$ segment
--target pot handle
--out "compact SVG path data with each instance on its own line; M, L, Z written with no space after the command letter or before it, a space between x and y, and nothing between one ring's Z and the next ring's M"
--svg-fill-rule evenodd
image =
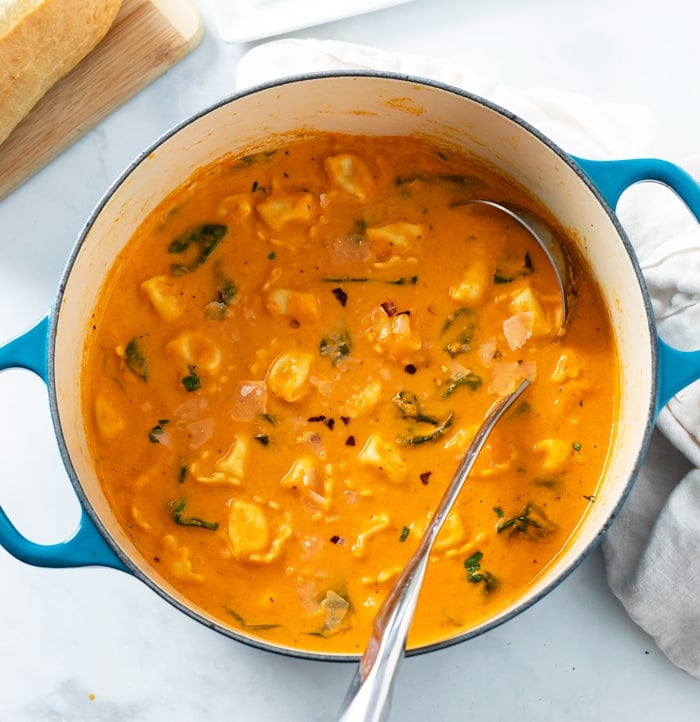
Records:
M83 507L81 516L77 529L69 539L55 544L45 545L30 541L19 532L0 505L0 544L17 559L34 566L59 568L98 565L128 571L101 535ZM24 333L0 347L0 371L10 368L23 368L33 371L48 384L48 339L49 319L48 315Z
M655 181L667 186L677 194L700 223L700 187L693 177L678 166L668 161L653 159L606 160L602 161L584 159L575 157L574 160L591 180L608 203L615 209L623 192L633 184L643 181ZM700 350L686 352L677 350L660 339L658 343L659 368L656 411L657 416L666 403L681 390L700 378Z

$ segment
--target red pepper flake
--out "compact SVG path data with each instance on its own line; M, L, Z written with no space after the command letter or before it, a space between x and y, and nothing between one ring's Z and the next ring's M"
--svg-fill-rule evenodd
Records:
M345 542L344 538L338 535L333 535L330 539L331 543L338 545L343 545Z
M420 480L423 485L427 485L429 482L430 477L432 473L431 471L427 471L420 474Z
M333 418L329 418L323 421L329 430L333 430L335 424L335 420Z
M348 446L355 446L356 444L355 436L351 435L350 436L349 435L344 443Z
M410 375L414 375L417 371L416 365L408 363L404 368L404 371Z
M347 426L350 422L350 417L346 416L341 416L340 418L343 423L343 424Z
M292 328L297 329L301 326L301 322L297 319L291 319L289 323Z
M391 317L397 314L397 309L393 301L387 301L381 304L381 308L383 309L387 316Z
M342 306L345 307L348 299L348 295L342 288L339 287L332 289L332 293Z
M307 418L308 422L326 422L326 416L324 415L317 415L319 416L314 416Z

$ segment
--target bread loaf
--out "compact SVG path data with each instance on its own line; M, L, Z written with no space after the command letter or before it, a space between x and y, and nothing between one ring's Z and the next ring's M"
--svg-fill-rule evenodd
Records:
M0 144L4 141L14 128L54 84L76 66L102 39L112 24L121 4L121 0L0 0Z

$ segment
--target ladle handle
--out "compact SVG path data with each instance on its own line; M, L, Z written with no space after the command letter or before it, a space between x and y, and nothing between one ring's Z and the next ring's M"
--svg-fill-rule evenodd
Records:
M502 397L493 405L466 451L458 468L443 496L421 539L419 546L409 560L381 606L375 618L370 639L358 666L341 711L340 722L383 722L388 717L395 674L404 655L406 640L417 602L433 544L460 492L478 455L496 423L527 387L530 383L526 378L510 395Z
M670 162L651 158L597 161L578 158L573 158L590 179L611 207L616 207L623 192L636 182L653 181L665 185L677 194L700 223L700 186L692 176L680 167ZM700 350L692 351L680 351L658 339L658 358L657 397L655 411L657 416L668 401L680 391L700 378Z
M48 545L36 543L28 539L16 528L0 504L0 544L17 559L31 565L43 567L71 567L97 565L126 570L126 568L107 544L84 509L82 509L79 524L73 535L65 541ZM5 344L0 346L0 371L12 368L25 368L37 374L45 383L49 384L48 359L48 340L49 316L47 315L26 332Z

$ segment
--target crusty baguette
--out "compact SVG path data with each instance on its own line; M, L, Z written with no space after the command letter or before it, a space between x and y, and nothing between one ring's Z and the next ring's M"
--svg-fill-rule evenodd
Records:
M54 84L76 66L102 39L112 24L121 4L121 0L0 0L0 144L4 141L14 128Z

